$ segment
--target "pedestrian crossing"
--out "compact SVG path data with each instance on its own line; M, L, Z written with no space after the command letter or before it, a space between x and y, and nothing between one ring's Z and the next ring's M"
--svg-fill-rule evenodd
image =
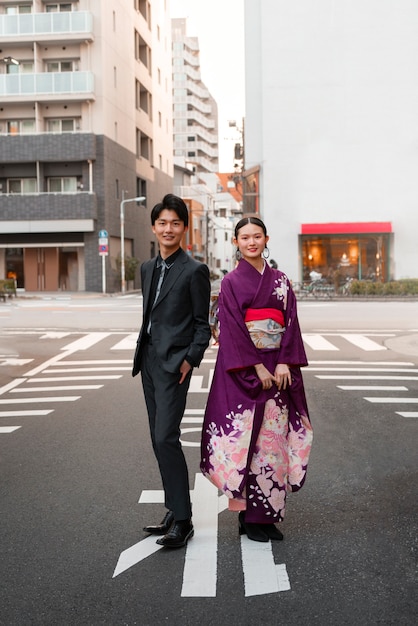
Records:
M131 372L133 354L136 346L137 332L117 331L95 332L50 332L31 330L31 341L54 341L54 355L35 367L30 367L32 359L22 359L16 354L0 354L0 366L20 367L20 375L0 388L0 417L16 421L21 417L50 415L61 403L78 401L84 393L99 392L108 381L114 381ZM384 343L387 338L395 337L397 333L365 331L352 333L343 331L336 332L304 333L303 337L309 358L309 367L304 370L308 375L312 374L317 380L332 381L340 391L347 393L364 393L364 400L371 404L399 405L395 414L403 418L418 418L418 411L413 410L418 403L418 367L411 361L368 360L373 352L377 357L388 351ZM190 394L207 394L211 385L218 348L214 343L208 349L202 362L202 367L193 373L190 386ZM184 445L195 447L203 418L203 409L186 411L182 425L182 440ZM348 351L349 345L360 358L356 360L338 360L326 357ZM0 434L10 434L17 431L22 425L7 424L0 426ZM4 331L6 335L21 334L20 331ZM93 358L105 355L110 358ZM326 358L319 360L320 354ZM22 373L25 367L30 368Z

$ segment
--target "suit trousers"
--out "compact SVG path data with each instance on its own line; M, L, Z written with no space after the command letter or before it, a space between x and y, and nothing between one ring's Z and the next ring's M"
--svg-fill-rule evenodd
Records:
M164 370L156 354L155 347L147 342L141 360L141 372L142 382L147 409L153 450L158 463L165 495L165 505L167 509L173 511L175 520L191 519L191 508L188 470L180 440L180 424L184 413L192 372L190 371L183 383L179 385L180 373L171 373Z

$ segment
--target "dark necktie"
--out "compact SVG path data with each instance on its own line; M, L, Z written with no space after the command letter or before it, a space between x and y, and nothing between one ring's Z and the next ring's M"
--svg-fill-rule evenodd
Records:
M160 274L159 279L157 285L155 296L153 303L153 307L154 306L159 296L164 278L165 274L165 272L168 268L169 267L163 259L160 268ZM151 326L151 315L150 318L147 329L147 333L150 334Z

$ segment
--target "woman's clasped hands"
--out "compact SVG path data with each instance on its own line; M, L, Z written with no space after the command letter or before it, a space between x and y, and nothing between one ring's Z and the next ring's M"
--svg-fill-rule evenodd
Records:
M290 368L285 364L277 364L275 368L274 375L272 375L264 365L261 363L254 366L258 377L262 384L262 388L266 390L270 389L275 383L279 389L286 389L288 385L290 386L292 382Z

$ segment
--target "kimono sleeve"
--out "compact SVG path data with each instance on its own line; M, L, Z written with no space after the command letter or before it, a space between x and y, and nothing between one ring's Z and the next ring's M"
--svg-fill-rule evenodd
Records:
M296 297L287 277L286 278L288 289L286 307L284 313L286 330L283 336L278 357L278 363L282 363L291 366L298 366L300 367L308 365L307 359L297 314L297 304Z
M219 308L218 313L220 332L219 342L226 371L233 371L251 367L260 362L260 357L251 339L244 321L244 311L242 306L238 301L231 282L224 278L222 282L218 303Z

